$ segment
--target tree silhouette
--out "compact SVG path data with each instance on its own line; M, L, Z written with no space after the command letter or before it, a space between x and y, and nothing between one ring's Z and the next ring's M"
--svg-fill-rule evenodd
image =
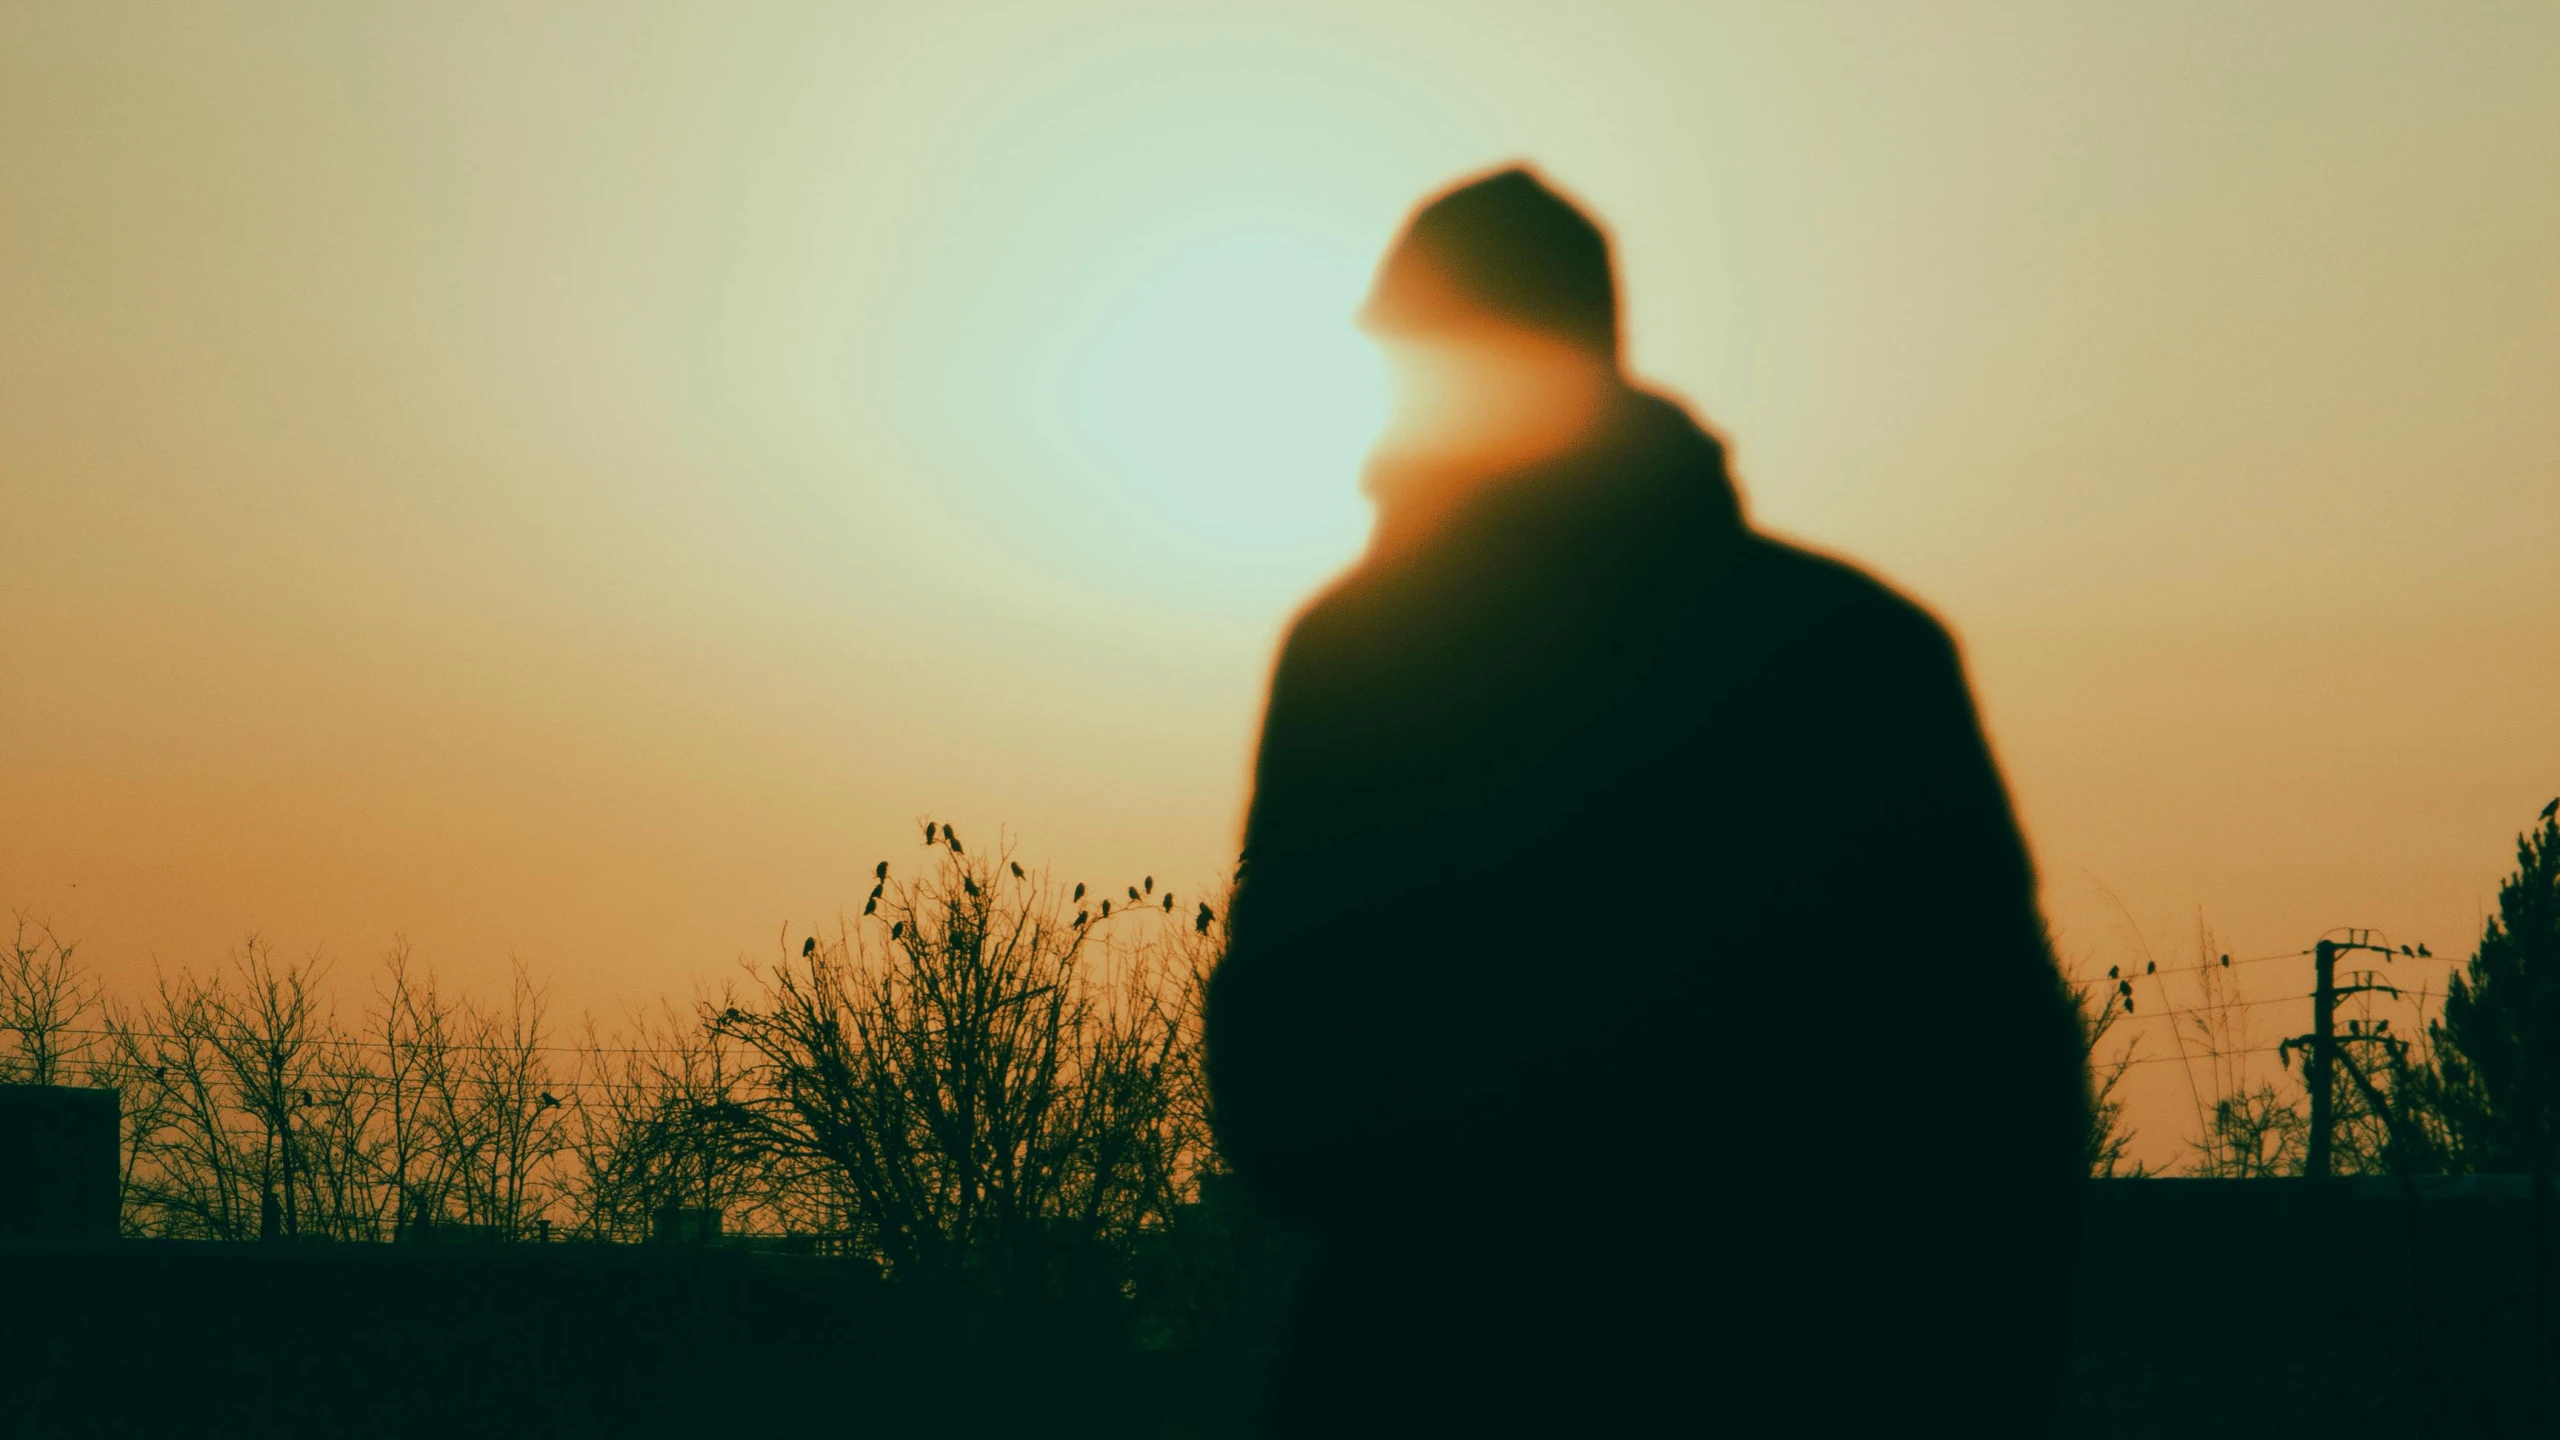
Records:
M2125 1100L2118 1092L2134 1060L2130 1045L2110 1046L2107 1041L2125 1012L2118 1008L2117 980L2112 974L2106 983L2072 980L2071 988L2081 1020L2082 1055L2090 1076L2092 1105L2083 1156L2093 1179L2144 1173L2129 1154L2134 1132L2124 1118Z
M62 941L47 925L20 911L15 917L15 935L0 952L0 1035L14 1036L14 1043L0 1051L0 1083L58 1084L70 1081L90 1048L89 1018L98 1005L94 979L76 957L76 945Z
M2546 806L2537 825L2517 837L2517 869L2500 887L2498 913L2487 921L2476 953L2451 983L2441 1019L2430 1028L2437 1058L2435 1106L2449 1135L2457 1164L2472 1170L2549 1174L2554 1169L2554 1121L2560 1083L2560 819Z
M876 909L756 975L761 994L709 1008L708 1020L753 1057L752 1083L740 1114L752 1116L778 1175L794 1191L823 1194L891 1273L961 1280L1008 1294L1124 1295L1142 1235L1168 1225L1207 1156L1207 1130L1196 1101L1197 1032L1190 979L1170 947L1106 940L1104 917L1065 914L1072 902L1002 851L970 858L947 825L927 825L927 843L944 851L916 881L886 879ZM1122 927L1164 918L1145 907L1122 912Z

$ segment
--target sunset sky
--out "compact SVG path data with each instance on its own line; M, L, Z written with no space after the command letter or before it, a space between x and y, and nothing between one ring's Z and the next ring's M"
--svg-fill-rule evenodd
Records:
M2466 955L2520 829L2560 787L2560 6L2501 5L722 5L148 6L17 1L0 14L0 904L48 918L123 991L163 966L210 966L250 930L358 975L397 933L456 984L488 991L520 954L574 1011L685 995L852 901L878 858L910 862L924 815L1096 882L1151 872L1195 891L1233 858L1262 686L1285 618L1363 539L1354 469L1381 411L1376 361L1347 320L1404 210L1456 175L1526 158L1595 207L1618 238L1634 367L1725 433L1758 522L1868 564L1936 609L1960 634L2069 958L2189 964L2200 916L2235 955L2288 951L2350 923ZM2173 1161L2188 1097L2167 1064L2145 1072L2140 1154ZM2308 961L2251 966L2252 996L2299 994ZM2259 1044L2307 1027L2307 1005L2253 1011Z

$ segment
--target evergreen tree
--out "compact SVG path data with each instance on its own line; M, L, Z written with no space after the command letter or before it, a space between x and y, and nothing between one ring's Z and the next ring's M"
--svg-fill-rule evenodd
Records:
M2560 800L2542 810L2538 826L2518 837L2516 872L2501 885L2497 915L2487 921L2477 952L2450 985L2441 1020L2430 1027L2438 1064L2435 1101L2452 1143L2456 1166L2474 1171L2551 1173L2560 1157L2553 1149L2555 1120L2560 1120L2560 818Z

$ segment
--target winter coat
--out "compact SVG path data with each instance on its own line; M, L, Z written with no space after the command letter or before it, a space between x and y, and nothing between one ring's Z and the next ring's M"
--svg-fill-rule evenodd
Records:
M2076 1015L2049 952L2029 860L1949 636L1925 611L1854 568L1756 533L1744 523L1719 444L1675 405L1631 389L1596 434L1566 455L1481 482L1421 534L1379 546L1295 620L1271 685L1225 959L1210 983L1208 1049L1218 1139L1240 1177L1321 1243L1279 1379L1282 1432L1558 1433L1674 1413L1783 1425L1798 1434L1957 1415L1965 1434L2022 1432L2049 1406L2066 1332L2088 1116Z

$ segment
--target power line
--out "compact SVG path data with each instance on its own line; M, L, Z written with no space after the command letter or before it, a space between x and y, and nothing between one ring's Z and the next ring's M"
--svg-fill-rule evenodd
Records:
M2126 1059L2109 1064L2137 1065L2174 1062L2188 1063L2198 1059L2228 1058L2241 1056L2278 1053L2280 1046L2261 1046L2229 1050L2193 1051L2180 1055L2164 1055Z
M2270 1005L2305 1003L2309 996L2281 996L2249 1000L2234 1000L2194 1007L2160 1007L2129 1012L2135 1019L2171 1016L2211 1016L2229 1009L2246 1009Z
M676 1054L676 1047L557 1045L512 1045L481 1042L443 1041L403 1041L401 1046L419 1052L429 1051L463 1053L595 1055L599 1054L656 1055ZM172 1042L199 1041L208 1045L216 1043L210 1034L187 1035L149 1030L62 1026L45 1028L45 1033L107 1037L119 1036ZM367 1037L338 1034L309 1037L297 1043L305 1046L386 1051L385 1042ZM0 1026L1 1031L20 1027Z
M2219 961L2191 966L2155 967L2144 972L2144 977L2125 976L2120 978L2146 978L2152 975L2185 974L2259 964L2311 955L2313 951L2309 949L2296 950L2240 959L2232 959L2226 964Z
M489 1088L462 1077L455 1083L431 1085L423 1081L411 1084L373 1073L334 1073L322 1071L281 1084L285 1090L306 1090L322 1096L363 1091L381 1094L429 1094L439 1090L484 1093ZM165 1085L186 1076L168 1073L172 1068L118 1059L65 1061L62 1068L95 1076L113 1074L137 1081L149 1079ZM564 1076L526 1081L526 1087L535 1091L589 1090L610 1092L670 1088L605 1078ZM227 1089L242 1089L225 1073L208 1067L200 1074L204 1080Z

